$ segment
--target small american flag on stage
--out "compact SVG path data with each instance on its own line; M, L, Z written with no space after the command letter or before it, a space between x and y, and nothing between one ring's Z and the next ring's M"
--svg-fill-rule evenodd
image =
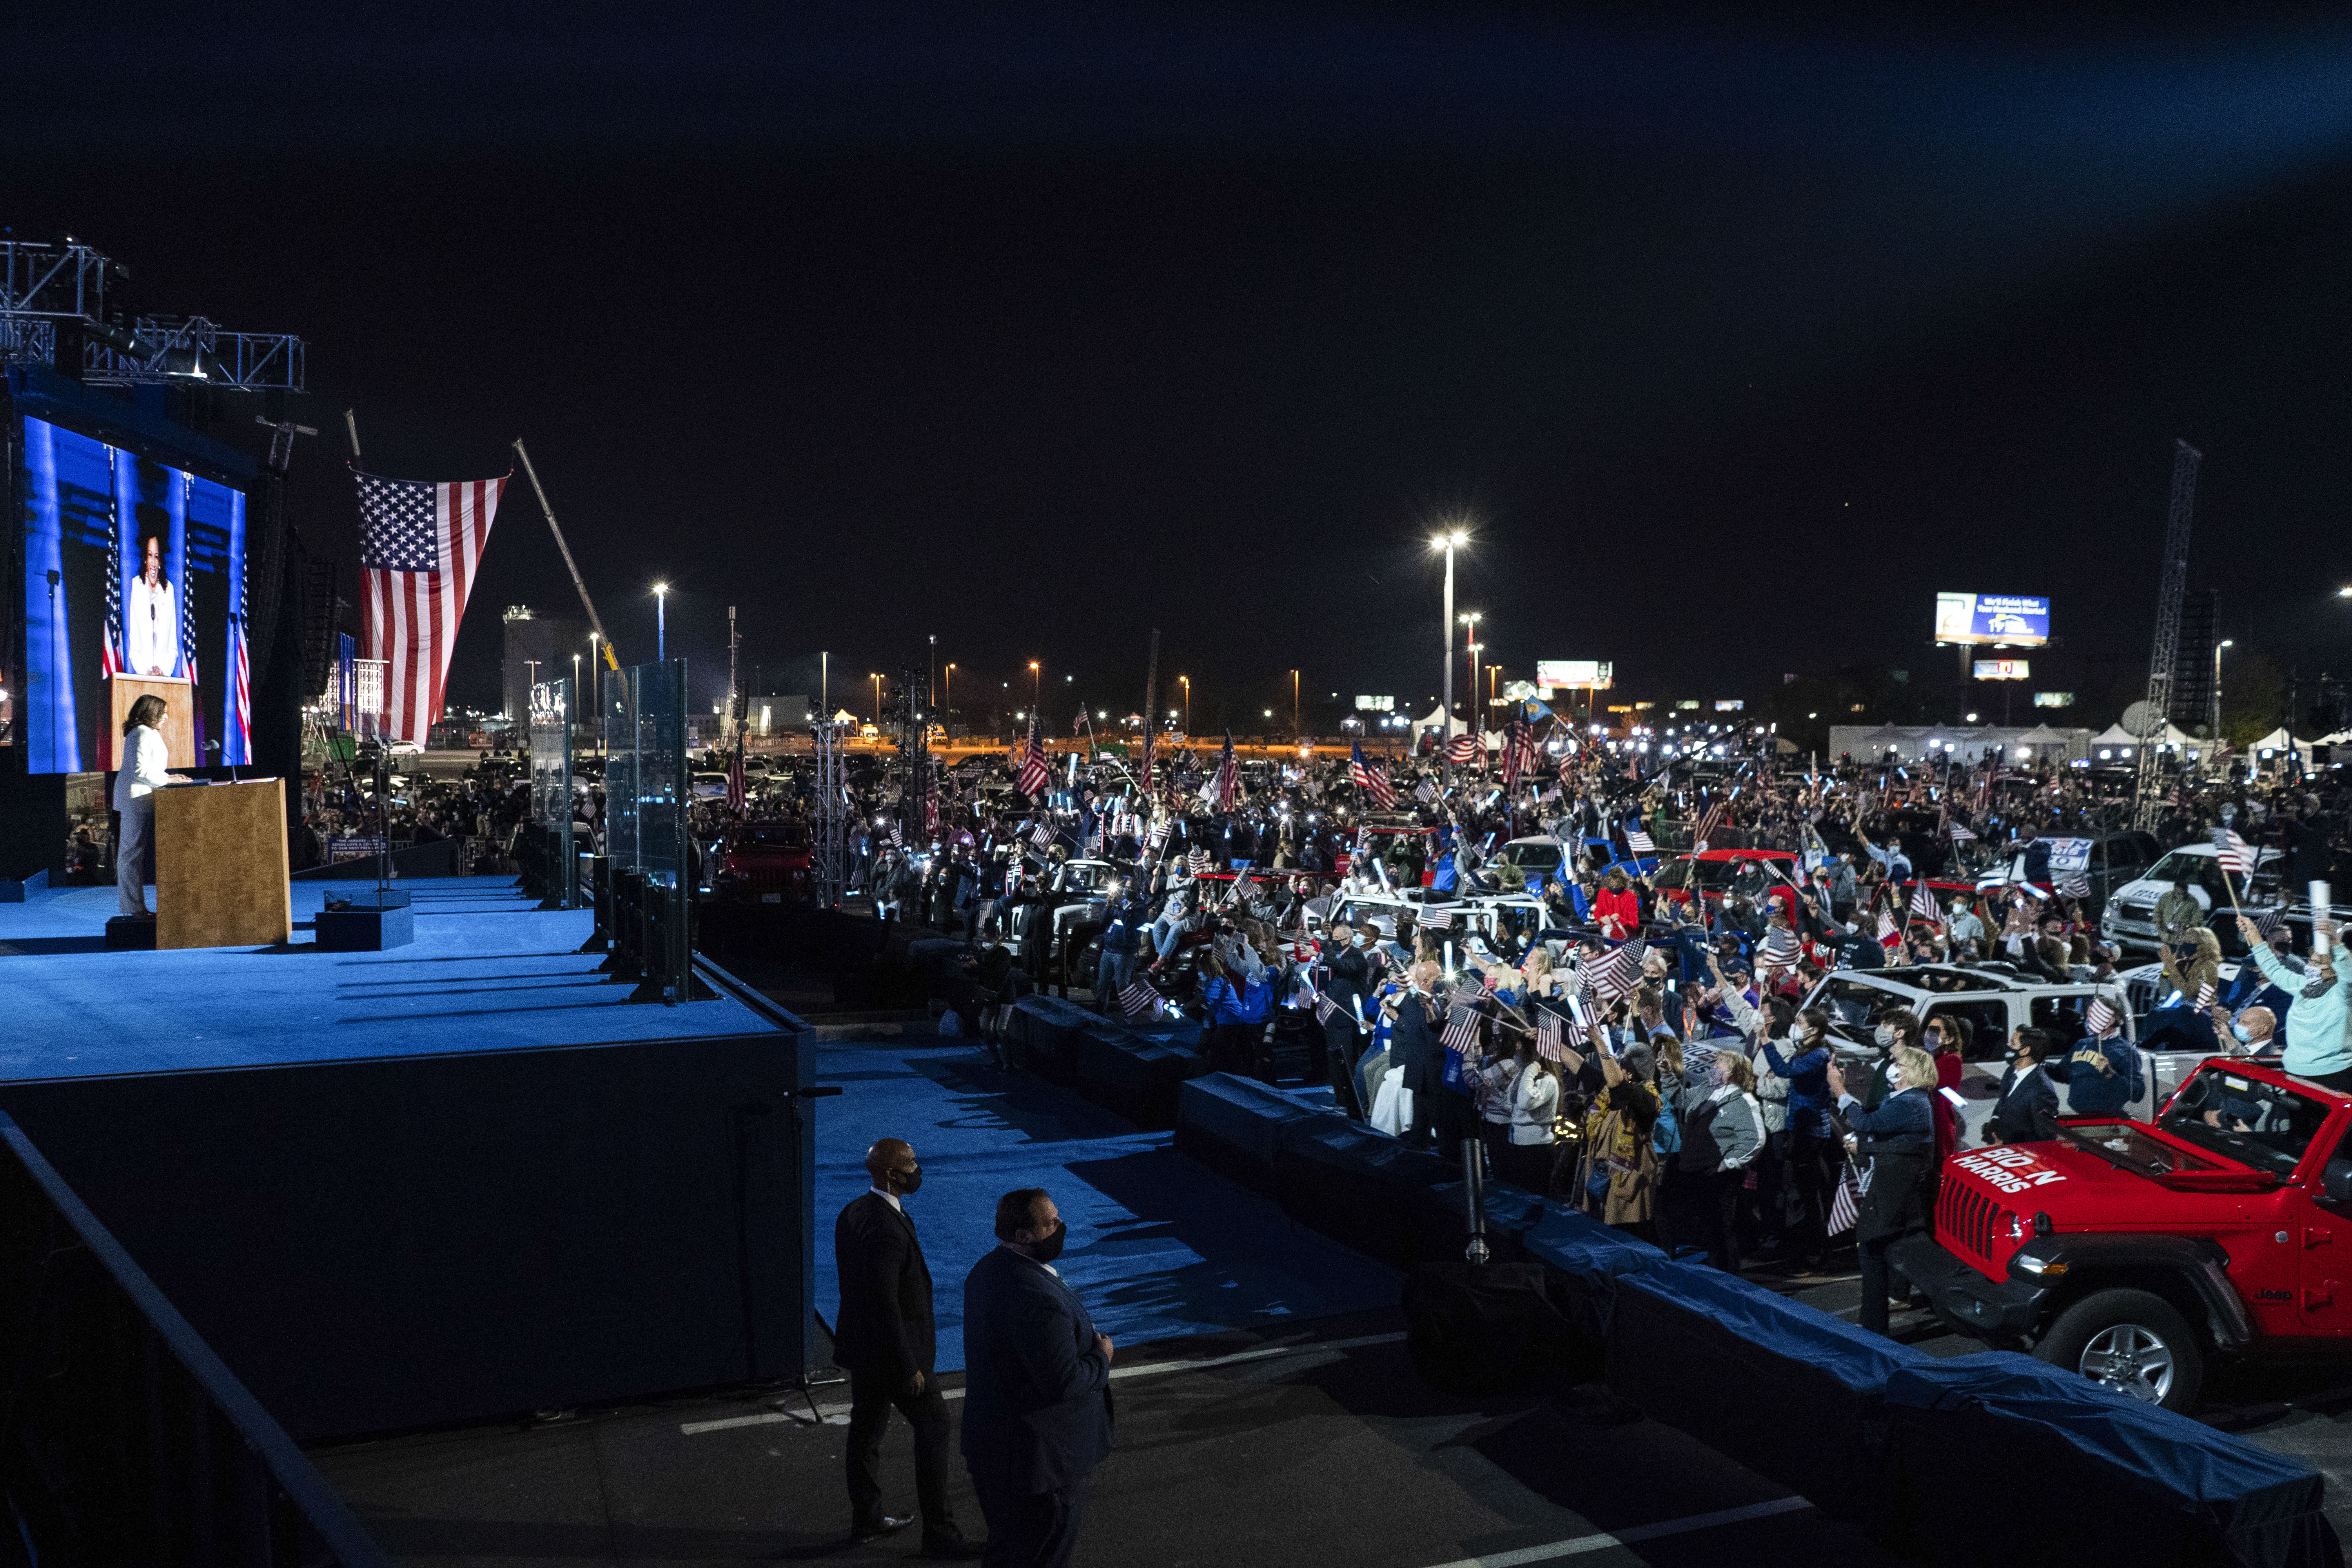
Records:
M2254 854L2245 841L2233 829L2224 826L2217 826L2212 831L2211 838L2222 870L2250 876L2254 867Z
M1026 751L1016 785L1019 792L1034 799L1042 796L1050 780L1050 771L1045 753L1038 735L1036 719L1031 718Z
M1475 1048L1477 1042L1481 1014L1478 1000L1456 1000L1451 1005L1443 1037L1444 1044L1449 1050L1466 1056Z
M362 522L362 658L385 661L383 737L423 744L443 709L443 680L506 479L450 482L397 480L362 473L356 476Z
M1353 745L1350 764L1351 782L1359 788L1366 792L1375 805L1382 811L1393 808L1396 799L1396 792L1387 778L1384 771L1367 762L1359 742Z

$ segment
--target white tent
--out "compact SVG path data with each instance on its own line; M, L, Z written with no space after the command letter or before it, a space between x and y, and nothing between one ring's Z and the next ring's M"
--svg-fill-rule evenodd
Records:
M2302 749L2315 743L2340 743L2340 737L2327 737L2317 742L2294 739L2285 726L2282 726L2270 733L2255 741L2245 750L2258 756L2263 751L2284 752L2291 747Z
M2040 749L2050 747L2066 747L2072 743L2073 738L2069 733L2058 731L2044 722L2014 737L2011 743L2011 748L2021 745Z
M1442 706L1433 706L1430 714L1410 723L1412 743L1417 747L1421 737L1424 731L1444 725L1444 735L1448 738L1467 732L1467 722L1458 718L1447 719Z
M2137 746L2141 739L2117 723L2093 738L2089 743L2092 748ZM2158 743L2204 751L2208 743L2168 722Z

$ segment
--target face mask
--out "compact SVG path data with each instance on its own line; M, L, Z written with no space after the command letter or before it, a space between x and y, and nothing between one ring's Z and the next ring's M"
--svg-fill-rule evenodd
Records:
M1359 949L1367 945L1369 940L1365 934L1359 932L1352 937L1352 944Z
M1886 1083L1889 1093L1898 1091L1904 1087L1903 1077L1899 1068L1890 1068L1886 1075Z
M1892 1026L1882 1024L1874 1028L1874 1035L1876 1044L1883 1048L1891 1047L1895 1039L1895 1032Z
M1042 1239L1030 1245L1029 1255L1039 1263L1051 1263L1062 1253L1066 1238L1066 1221L1058 1221L1054 1232Z
M2249 1029L2244 1024L2241 1023L2231 1025L2231 1032L2234 1037L2242 1043L2252 1043L2252 1037Z
M889 1173L892 1189L901 1195L911 1194L919 1189L922 1182L922 1168L919 1165L910 1170L894 1170Z

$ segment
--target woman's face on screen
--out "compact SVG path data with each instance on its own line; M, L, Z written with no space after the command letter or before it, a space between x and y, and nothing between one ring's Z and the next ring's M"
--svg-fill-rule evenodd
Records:
M161 567L161 544L157 538L151 536L145 541L143 576L149 586L153 586L159 582Z

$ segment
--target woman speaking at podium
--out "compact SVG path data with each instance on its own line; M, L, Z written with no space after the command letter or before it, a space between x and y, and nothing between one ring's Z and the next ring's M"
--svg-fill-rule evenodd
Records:
M117 773L112 803L121 816L116 868L121 914L134 917L146 916L142 860L152 834L153 816L152 791L165 784L188 782L167 772L169 748L157 727L167 712L163 700L151 693L137 698L125 719L124 764Z

